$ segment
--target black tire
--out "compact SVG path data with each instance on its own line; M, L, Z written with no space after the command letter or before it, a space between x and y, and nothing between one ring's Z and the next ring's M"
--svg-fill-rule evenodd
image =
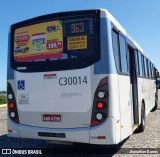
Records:
M145 114L145 107L143 103L141 106L141 123L138 128L138 131L139 133L144 131L145 129L145 123L146 119Z
M158 107L158 102L156 96L155 98L155 105L151 111L152 112L156 111Z

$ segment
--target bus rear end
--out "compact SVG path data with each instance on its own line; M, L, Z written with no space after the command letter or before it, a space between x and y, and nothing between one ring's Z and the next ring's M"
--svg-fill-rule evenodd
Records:
M99 79L94 78L94 64L100 60L100 10L91 10L89 11L83 11L60 13L47 15L24 21L11 26L9 49L8 80L8 136L12 137L31 138L59 141L77 142L88 143L106 144L106 141L98 142L94 139L106 140L106 126L101 127L105 128L102 134L98 134L95 127L106 120L108 111L107 107L108 99L107 95L108 85L108 79L102 77ZM96 85L92 85L97 81Z

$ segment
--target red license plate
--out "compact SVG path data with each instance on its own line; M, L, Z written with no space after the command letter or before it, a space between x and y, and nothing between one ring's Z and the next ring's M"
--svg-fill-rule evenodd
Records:
M61 115L54 115L48 114L44 114L43 117L43 121L46 122L60 122L61 120Z

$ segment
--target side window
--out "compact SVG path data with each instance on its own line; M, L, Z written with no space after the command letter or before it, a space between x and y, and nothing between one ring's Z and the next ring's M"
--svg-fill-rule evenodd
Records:
M144 57L145 70L145 75L147 79L148 77L148 68L147 63L147 59Z
M117 33L114 31L112 31L112 36L113 46L113 50L115 58L116 66L119 73L120 69L120 64L121 66L119 57L120 56L119 53L119 42L118 33Z
M142 57L140 52L138 50L138 54L139 66L139 72L140 76L143 76L143 72L142 61Z
M153 78L155 78L155 70L153 65Z
M121 72L124 73L128 73L128 68L127 64L128 66L127 61L127 57L126 46L126 42L124 37L120 35L119 38L120 43L119 41L120 45L120 49L121 63Z
M151 68L151 78L153 78L153 64L152 63L150 64Z
M151 77L151 72L150 65L150 61L147 62L148 64L147 63L148 67L148 74L150 75L148 75L150 79Z
M154 65L153 68L153 78L156 78L156 71Z
M135 49L135 54L136 66L137 76L140 76L139 61L139 60L138 57L139 59L138 53L137 49L136 51Z
M146 77L145 72L146 71L145 68L144 56L142 55L141 54L142 66L142 76L145 77Z

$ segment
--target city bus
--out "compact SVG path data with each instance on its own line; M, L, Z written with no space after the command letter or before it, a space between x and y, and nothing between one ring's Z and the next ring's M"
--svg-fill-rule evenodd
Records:
M105 9L94 9L90 10L71 11L56 13L40 16L11 25L9 33L8 69L7 80L8 114L8 136L10 137L38 139L62 142L83 143L105 145L114 145L119 143L131 135L136 130L143 133L145 126L145 119L151 110L156 110L157 106L156 79L156 67L150 58L145 54L143 50L110 13Z

